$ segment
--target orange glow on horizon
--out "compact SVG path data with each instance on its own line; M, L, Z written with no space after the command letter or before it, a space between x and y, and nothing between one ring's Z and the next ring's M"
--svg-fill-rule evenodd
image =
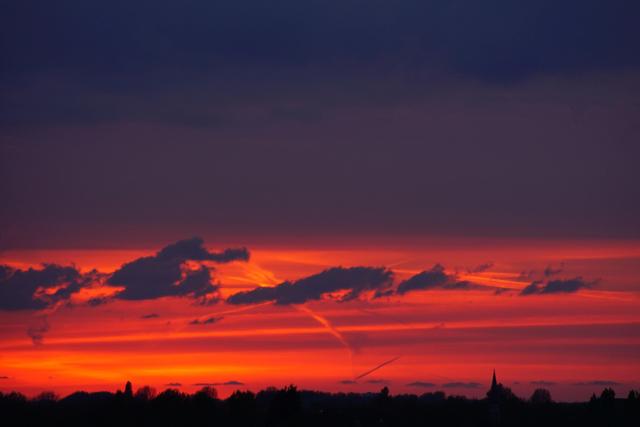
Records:
M232 306L222 302L212 306L197 305L187 298L167 297L154 300L114 301L91 308L85 304L90 298L112 296L121 289L94 284L74 296L71 307L61 305L42 313L0 311L0 376L9 377L0 381L0 391L15 389L33 393L49 388L64 393L80 389L112 389L129 379L138 385L149 384L159 388L178 381L185 390L194 390L196 383L239 381L251 389L294 382L303 387L330 390L369 390L376 385L362 381L348 386L339 382L401 355L400 359L371 375L386 380L393 392L422 392L406 385L413 382L485 381L494 366L526 393L529 381L546 380L560 383L560 396L570 400L587 396L594 390L570 384L599 378L617 381L626 387L640 382L640 289L637 284L640 262L640 244L584 242L499 245L481 250L451 243L437 247L420 248L395 246L391 249L340 249L252 248L251 261L214 265L213 280L221 286L222 297L259 286L274 286L286 280L296 280L334 266L385 266L395 272L395 284L440 262L460 280L482 285L474 290L434 290L342 303L335 300L311 301L304 305L278 306L268 302L247 306ZM157 250L57 250L49 251L6 251L1 262L22 268L48 262L77 265L83 271L98 270L107 274L137 257L153 255ZM518 293L550 265L566 278L582 276L597 284L573 294L522 296ZM42 344L36 346L25 332L38 317L45 316L48 324ZM474 272L475 266L491 263L487 270ZM457 390L461 394L481 393L485 390ZM222 396L234 390L220 385ZM510 291L495 295L495 287Z

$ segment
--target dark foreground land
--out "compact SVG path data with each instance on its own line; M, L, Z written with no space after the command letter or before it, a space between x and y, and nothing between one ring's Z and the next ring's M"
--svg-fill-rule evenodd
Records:
M300 391L293 386L280 389L271 388L257 393L237 391L225 400L218 399L215 389L206 387L191 396L171 388L157 395L150 387L143 387L134 394L129 383L124 392L74 393L60 400L53 393L44 393L31 400L18 393L0 394L0 425L5 426L266 426L523 426L640 426L640 401L638 392L632 390L626 398L616 398L614 391L606 388L601 394L584 403L554 403L546 390L537 390L529 400L523 400L509 393L499 396L489 394L486 399L473 400L458 396L445 396L443 392L428 393L421 395L390 395L386 387L379 393L353 394Z

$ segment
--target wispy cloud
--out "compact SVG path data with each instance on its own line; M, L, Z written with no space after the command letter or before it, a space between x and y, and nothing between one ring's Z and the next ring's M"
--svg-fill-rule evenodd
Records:
M200 382L192 384L195 386L241 386L246 385L242 382L234 380L229 380L231 381L219 382Z
M50 327L49 323L46 316L42 316L35 319L32 324L28 327L27 331L27 335L31 338L34 345L42 345L44 340L45 333L49 331Z
M213 324L218 322L224 318L223 316L219 316L217 317L210 317L202 319L195 319L189 322L190 325L204 325Z
M148 319L157 318L160 316L156 313L151 313L149 314L143 315L142 314L141 319Z
M553 386L558 384L556 382L541 380L537 380L539 381L531 381L530 383L531 385L542 386Z
M474 382L448 382L440 385L444 388L459 388L476 389L482 387L482 384Z
M437 385L435 384L430 382L422 381L415 381L407 384L406 385L410 387L423 388L429 388L434 387Z
M572 385L577 386L614 386L622 384L620 383L615 381L607 380L592 380L588 381L585 381L572 383Z

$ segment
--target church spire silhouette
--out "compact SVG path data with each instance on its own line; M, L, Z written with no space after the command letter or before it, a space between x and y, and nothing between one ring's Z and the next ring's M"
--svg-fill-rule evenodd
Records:
M491 390L495 390L497 386L496 372L494 367L493 374L492 382L491 386Z
M127 398L132 398L133 396L133 394L132 383L129 381L128 380L125 386L124 396Z

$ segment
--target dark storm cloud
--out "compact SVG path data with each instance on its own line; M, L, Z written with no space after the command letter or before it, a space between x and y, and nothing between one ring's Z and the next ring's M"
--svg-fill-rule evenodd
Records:
M180 241L165 247L155 255L141 258L125 264L108 279L107 284L114 286L123 286L124 290L117 294L115 298L130 300L154 299L166 296L188 296L202 299L211 302L215 300L219 286L211 283L212 278L209 268L202 266L198 270L184 272L184 264L188 261L192 261L224 263L236 260L245 261L249 259L249 253L247 249L228 249L220 253L210 252L205 248L203 240L199 238L193 238Z
M474 382L448 382L450 383L445 383L441 385L444 388L463 388L476 389L482 387L482 384L481 384Z
M542 281L535 281L523 289L520 294L525 296L528 295L533 295L540 294L538 295L565 293L575 293L582 289L591 287L592 283L588 283L581 277L577 277L572 279L564 279L551 280L546 282Z
M0 15L1 40L4 56L3 79L10 81L28 73L63 70L81 78L78 83L117 91L147 84L185 85L184 76L197 75L213 67L256 67L260 69L289 66L312 66L351 63L366 65L382 62L419 69L438 67L492 83L517 81L536 73L574 73L588 70L638 66L634 41L640 34L633 18L640 10L636 4L622 0L603 2L588 0L579 3L546 0L522 2L496 1L489 6L472 1L406 1L400 2L348 0L339 3L283 1L267 5L257 0L239 3L231 0L215 2L193 1L179 7L169 1L112 2L95 5L78 0L61 3L41 2L37 8L23 2L4 3ZM146 78L150 70L157 72L153 79Z
M227 302L233 304L253 304L271 301L281 305L292 304L302 304L311 300L320 300L325 294L341 291L346 291L345 295L340 298L341 302L356 299L364 292L384 290L390 287L392 283L393 273L385 268L361 267L344 268L340 267L335 267L293 282L285 282L273 287L259 287L249 291L236 293L228 298Z
M65 301L82 287L85 282L82 275L75 267L63 266L52 264L45 264L40 269L29 268L28 270L14 269L5 265L0 266L0 310L19 310L32 309L36 310L50 307L61 301ZM46 291L60 286L56 291L37 294L38 289Z
M359 234L422 235L639 236L639 172L634 160L639 156L636 95L640 79L636 41L640 36L636 18L640 3L621 0L570 2L547 0L480 2L471 1L278 1L276 5L259 1L190 1L179 6L170 1L102 2L3 2L0 6L1 91L0 140L0 247L145 245L198 231L210 236L263 233L273 236Z
M421 388L429 388L434 387L437 385L435 384L430 382L420 381L417 381L409 383L408 382L407 386Z

